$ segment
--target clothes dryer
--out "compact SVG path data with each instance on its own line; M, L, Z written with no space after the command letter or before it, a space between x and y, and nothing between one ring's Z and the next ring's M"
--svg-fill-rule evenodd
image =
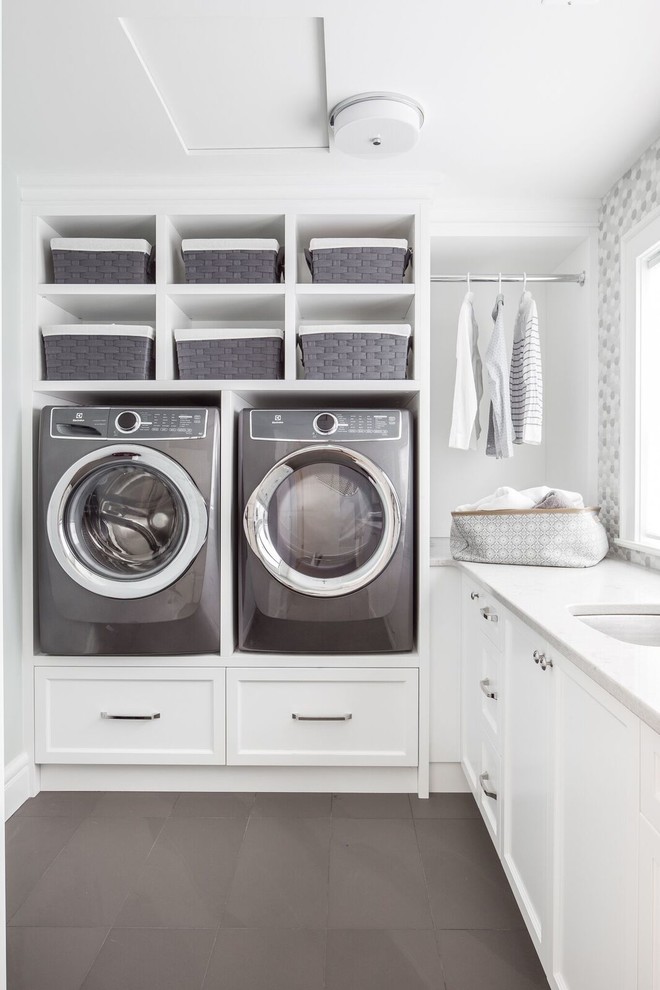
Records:
M374 653L412 650L414 626L414 533L412 495L412 449L410 412L390 409L259 409L242 411L239 425L240 525L239 608L239 646L241 650L283 653Z

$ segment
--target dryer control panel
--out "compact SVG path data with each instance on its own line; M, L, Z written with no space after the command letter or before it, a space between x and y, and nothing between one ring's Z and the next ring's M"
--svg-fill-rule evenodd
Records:
M251 410L250 415L250 438L258 440L312 442L353 442L383 440L397 440L401 438L401 414L398 410L384 409L339 409L315 410L297 409L293 410Z
M51 410L50 431L51 438L110 440L130 439L135 441L146 440L202 439L206 436L208 415L208 410L200 408L138 407L69 407L56 407Z

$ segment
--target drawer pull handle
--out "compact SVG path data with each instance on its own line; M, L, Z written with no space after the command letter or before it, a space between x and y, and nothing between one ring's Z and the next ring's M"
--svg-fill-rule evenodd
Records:
M496 701L498 697L497 692L490 689L490 682L488 678L480 680L479 684L482 692L488 698Z
M497 623L499 620L498 614L493 610L489 607L484 607L480 609L480 611L482 616L485 620Z
M328 721L337 722L348 721L352 719L352 713L336 715L320 715L316 716L312 715L305 715L297 713L292 713L292 719L298 721Z
M161 718L161 713L157 712L149 714L113 714L106 712L101 712L100 717L105 720L128 720L147 721L159 719Z
M479 593L473 591L470 593L470 597L472 601L477 600L480 598Z
M496 792L488 789L485 782L489 780L489 775L487 771L483 771L479 776L479 782L482 790L486 796L494 800L498 800L498 796Z

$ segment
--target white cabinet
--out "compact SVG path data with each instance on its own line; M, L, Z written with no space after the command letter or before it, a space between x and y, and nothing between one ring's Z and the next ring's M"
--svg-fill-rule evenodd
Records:
M554 675L550 649L538 634L513 617L505 619L506 656L504 681L506 702L505 721L504 764L505 788L503 806L504 829L502 854L504 866L541 958L546 957L550 911L550 879L551 859L550 826L552 729L551 712Z
M225 708L224 701L225 669L161 668L156 672L150 668L35 667L35 754L37 763L74 764L224 764Z
M638 990L660 990L660 736L646 725L642 725L641 740L641 813L639 819L639 879L638 898L639 920L638 943Z
M502 776L500 738L502 696L501 691L502 656L499 647L501 642L504 611L474 583L465 578L462 591L463 603L462 627L463 638L461 682L462 734L462 765L469 784L495 844L499 848L501 816L501 784Z
M553 932L552 974L561 990L632 990L636 985L636 909L637 831L639 808L639 723L636 717L565 659L555 655L553 675L555 688L554 705L555 734Z
M638 897L639 917L638 948L638 990L660 990L660 833L649 822L644 815L639 815L639 893Z
M638 866L638 831L640 816L640 721L525 624L513 616L475 582L463 576L462 709L462 763L553 990L636 990L639 960L639 990L660 990L660 737L647 730L643 750L641 853Z
M229 764L297 766L416 766L418 751L418 673L416 669L346 669L230 668L227 672L227 752Z

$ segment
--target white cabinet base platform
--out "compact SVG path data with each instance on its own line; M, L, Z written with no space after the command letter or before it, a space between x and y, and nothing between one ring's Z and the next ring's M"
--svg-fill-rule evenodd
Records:
M74 766L50 764L40 767L40 790L176 791L241 792L250 791L273 792L418 793L418 768L397 767L277 767L177 766Z

